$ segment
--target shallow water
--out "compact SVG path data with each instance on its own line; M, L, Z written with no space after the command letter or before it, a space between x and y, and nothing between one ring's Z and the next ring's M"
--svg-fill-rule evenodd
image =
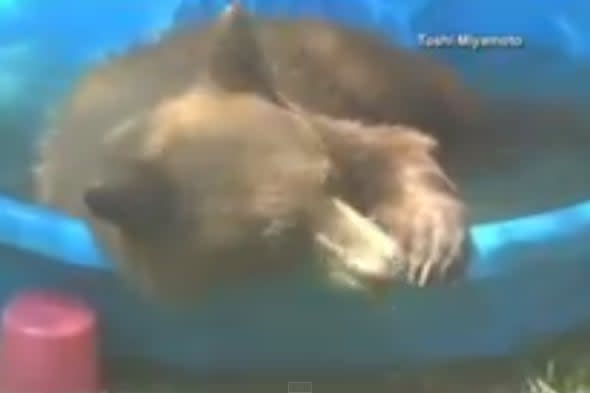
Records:
M479 154L475 159L482 170L469 177L464 185L464 192L471 208L474 220L478 222L538 213L587 200L590 196L590 179L587 172L590 167L590 116L587 111L588 101L580 99L526 99L502 98L493 104L495 120L488 136L479 136L479 144L487 142L490 150L489 154Z
M536 213L590 198L590 182L587 172L590 162L590 115L587 110L590 103L586 89L590 80L590 71L566 61L549 68L545 63L551 56L535 56L529 51L531 61L522 67L522 55L511 64L509 60L490 66L473 58L482 54L470 54L472 61L463 71L469 82L497 95L489 110L492 126L487 135L475 135L471 143L477 144L472 159L478 162L465 162L465 179L463 191L471 208L472 219L477 222ZM57 106L65 87L79 70L65 63L61 65L37 63L37 71L27 74L28 79L20 97L0 106L0 192L27 199L31 196L30 172L35 160L34 148L39 135L48 130L46 113ZM363 392L389 391L392 387L386 382L367 381L360 378L343 384L332 382L314 391ZM248 388L241 387L239 391L286 391L285 381L255 384ZM142 380L142 372L128 372L121 380ZM225 384L203 388L207 391L233 391ZM440 57L450 62L461 62L442 52ZM64 78L64 85L54 86L55 79ZM407 388L406 392L417 391L436 391ZM469 170L472 165L477 165L479 170L474 172ZM49 71L57 72L56 76L48 76ZM164 375L155 373L157 380ZM153 384L143 381L141 386Z

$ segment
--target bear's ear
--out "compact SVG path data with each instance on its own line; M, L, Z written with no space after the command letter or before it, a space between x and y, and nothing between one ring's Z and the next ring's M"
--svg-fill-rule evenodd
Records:
M238 1L233 1L223 13L213 28L213 36L208 61L208 75L216 86L230 92L251 93L256 94L276 103L282 102L273 85L271 72L266 62L261 48L257 40L255 31L249 16Z
M139 165L123 175L100 184L89 187L83 192L83 199L86 206L92 215L98 219L103 220L124 230L129 230L137 232L145 232L162 225L171 218L173 205L172 200L173 191L162 175Z

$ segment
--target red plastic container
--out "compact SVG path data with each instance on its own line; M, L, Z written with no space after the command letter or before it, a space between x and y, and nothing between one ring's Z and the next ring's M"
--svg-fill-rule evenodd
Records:
M95 393L99 391L99 372L97 350L96 316L93 310L81 300L63 293L43 291L33 291L18 295L5 309L2 316L2 336L0 360L0 393Z

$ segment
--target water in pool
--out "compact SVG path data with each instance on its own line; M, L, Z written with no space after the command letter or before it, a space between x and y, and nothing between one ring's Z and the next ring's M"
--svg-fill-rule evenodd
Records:
M585 168L590 152L586 86L590 73L585 36L590 7L580 1L506 4L489 1L404 1L394 5L384 1L242 1L240 18L226 1L164 0L150 3L82 1L78 3L17 0L0 3L0 192L23 206L40 200L67 215L95 220L97 243L129 272L130 279L83 289L79 282L72 287L107 309L109 322L128 305L141 310L161 307L142 298L159 292L190 297L210 283L269 270L263 261L303 249L308 233L297 224L314 212L303 227L328 235L321 244L338 256L330 271L363 288L359 295L381 293L381 284L393 279L390 253L400 256L409 285L427 286L413 291L399 306L401 314L379 316L372 307L357 299L336 302L343 307L326 326L300 327L301 337L321 341L320 333L330 335L328 346L359 339L330 353L305 354L312 344L284 346L300 366L307 356L332 362L325 373L337 373L340 356L344 367L360 369L361 357L370 371L388 369L384 356L370 354L392 323L401 332L419 331L429 338L428 325L448 316L453 304L483 316L482 307L491 307L486 319L511 318L485 334L491 345L466 336L462 350L441 342L448 329L458 338L468 318L476 329L475 319L454 311L458 322L429 327L438 334L431 344L396 344L395 370L416 364L466 360L465 353L509 354L524 333L506 326L531 326L551 320L530 312L520 316L494 283L480 290L465 282L457 289L449 281L462 278L466 268L463 236L469 225L533 215L584 202L590 194ZM209 331L228 332L201 340L211 353L195 363L190 350L199 340L177 353L199 367L198 375L230 370L242 375L264 374L264 365L276 363L273 374L288 373L279 348L260 350L260 359L248 358L256 340L267 335L269 344L282 341L277 330L285 327L272 312L279 309L265 298L257 305L246 303L238 314L224 301L199 322ZM545 295L517 293L522 306L562 310L532 341L570 331L590 317L571 304L582 304L586 267L580 262L566 272L555 264L522 274L513 281ZM48 268L48 279L30 279L21 265L6 270L20 277L0 297L18 290L20 284L59 282L70 274ZM342 237L343 222L363 235L384 229L401 241L400 251L390 251L391 242ZM305 308L318 295L315 289L294 295L294 310L307 319L324 313L322 303ZM126 324L124 335L116 324L107 329L111 348L133 336L133 329L152 329ZM324 196L338 196L362 215L378 218L357 223ZM238 268L191 265L196 255L215 255L215 261L245 261ZM580 254L582 230L571 237L555 255ZM114 308L102 291L116 285L115 293L140 298ZM371 314L371 329L356 335L350 331L366 327L357 318ZM347 252L361 252L376 263L358 264ZM156 361L165 343L145 351L148 361ZM69 254L55 246L38 260ZM152 331L154 341L167 341L157 333L168 321L163 318ZM382 379L355 382L374 392ZM431 154L426 134L439 143L440 155ZM16 260L31 260L36 250L20 250ZM339 170L332 173L319 164L325 156ZM3 212L0 216L23 221L34 216L32 209L29 217ZM588 228L580 211L576 209L576 227ZM548 243L529 256L537 259L551 248ZM427 300L444 292L441 308ZM335 218L336 232L319 217ZM117 379L142 379L135 371ZM314 180L328 171L329 184ZM279 272L293 267L285 257ZM340 336L333 328L350 323ZM542 287L549 276L556 280L551 287ZM47 234L55 221L44 218ZM88 255L79 242L78 246L77 256ZM564 296L550 302L552 290ZM364 346L362 341L373 335L375 340ZM137 336L149 340L149 331ZM260 367L242 366L260 361Z

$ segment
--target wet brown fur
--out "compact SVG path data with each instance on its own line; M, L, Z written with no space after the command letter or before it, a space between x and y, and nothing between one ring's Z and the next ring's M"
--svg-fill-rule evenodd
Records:
M66 103L53 133L46 139L37 173L38 197L44 202L88 221L125 272L147 290L182 297L213 285L217 279L224 281L291 269L311 255L313 232L309 224L329 196L340 196L365 215L373 217L395 238L399 237L409 255L419 246L428 254L429 231L443 229L442 245L452 258L443 260L452 266L443 266L434 258L435 272L418 272L422 266L410 266L424 283L452 279L463 270L448 275L450 268L463 266L466 223L462 204L434 155L437 143L424 133L401 124L423 128L437 137L464 125L461 89L448 71L412 55L400 53L367 36L318 22L270 21L235 27L224 15L215 24L197 32L180 33L97 68L86 76ZM89 211L85 195L95 185L126 184L125 193L132 194L131 208L146 206L159 207L145 216L136 215L123 226L114 226ZM246 34L251 26L259 42L243 41L255 36Z

